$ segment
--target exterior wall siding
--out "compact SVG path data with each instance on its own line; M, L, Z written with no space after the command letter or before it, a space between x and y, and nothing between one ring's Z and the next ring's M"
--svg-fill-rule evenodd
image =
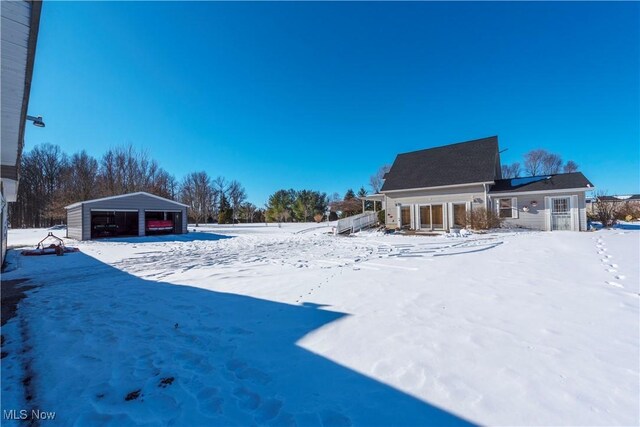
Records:
M445 229L449 228L451 215L449 203L469 202L472 209L483 207L497 211L497 200L501 198L516 198L518 218L506 218L503 222L507 225L537 230L548 230L547 216L550 215L549 206L545 203L546 197L577 197L577 224L580 231L587 231L586 200L586 195L584 191L575 192L562 192L543 194L502 195L498 194L489 195L488 206L485 206L485 193L482 185L464 187L442 188L427 190L410 190L399 192L386 193L384 202L386 207L385 216L385 224L387 228L396 228L398 221L398 205L410 207L412 221L411 228L413 228L417 218L418 206L425 204L444 204ZM524 212L523 207L529 207L528 211ZM536 206L532 206L532 202L536 202Z
M80 209L81 213L81 233L76 234L83 240L91 240L91 210L123 210L138 211L139 229L139 235L143 237L145 230L145 211L166 211L181 212L182 222L181 233L187 233L187 208L183 206L142 194L136 194L131 196L93 202L89 201L79 206L67 210L68 220L68 226L71 220L69 216L75 209ZM70 232L68 228L69 237L72 237Z
M83 240L82 229L83 231L82 222L82 217L83 205L81 205L67 210L67 237L78 240Z
M585 192L557 192L559 193L535 194L529 194L512 196L508 195L501 196L497 194L491 195L491 201L494 211L497 210L497 200L501 198L517 198L518 218L510 218L504 219L504 223L508 225L530 229L548 231L547 215L550 215L550 206L546 206L545 197L564 197L577 196L577 205L578 213L579 231L587 231L586 202ZM538 202L536 207L530 206L533 201ZM528 212L522 211L525 206L530 207Z
M443 204L445 224L450 215L448 207L448 203L470 203L472 208L485 207L485 194L483 185L474 185L470 186L432 189L428 190L411 190L399 192L385 193L386 219L385 224L387 228L396 228L397 224L397 204L412 206L412 217L416 216L417 206L428 204ZM446 224L444 228L448 228Z
M1 230L0 242L1 250L0 266L4 265L4 261L6 256L7 249L8 227L8 221L7 217L8 211L8 204L5 198L3 188L0 192L1 214L0 216Z

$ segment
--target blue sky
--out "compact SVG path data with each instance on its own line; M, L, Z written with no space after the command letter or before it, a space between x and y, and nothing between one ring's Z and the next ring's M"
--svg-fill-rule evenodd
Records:
M518 161L531 148L544 148L574 160L598 188L614 193L640 192L640 23L640 3L504 3L302 3L44 2L30 104L30 114L44 115L47 128L27 127L26 150L42 142L58 144L69 154L84 148L97 158L111 146L130 143L145 150L179 180L188 172L202 170L244 183L251 201L262 206L270 193L282 188L310 188L332 193L367 185L369 177L381 164L390 163L398 153L498 134L504 162Z

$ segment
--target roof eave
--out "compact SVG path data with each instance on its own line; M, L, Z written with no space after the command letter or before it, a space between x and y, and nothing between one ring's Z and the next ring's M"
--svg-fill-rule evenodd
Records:
M137 195L144 195L155 198L181 206L189 208L189 206L185 204L169 199L146 192L134 192L136 193L131 193L113 196L106 197L97 199L88 200L74 203L65 207L65 209L70 209L84 204L102 201L106 201L115 199Z
M511 190L499 191L489 191L488 194L489 196L496 195L514 195L535 194L556 193L576 191L592 191L596 188L592 186L590 187L579 187L562 189L540 190L519 190L515 191Z
M400 189L386 190L383 189L379 192L382 194L395 192L416 191L436 189L449 188L456 188L468 186L489 184L493 184L496 182L492 180L493 181L484 181L468 183L461 184L457 184L438 186L425 187L407 188Z

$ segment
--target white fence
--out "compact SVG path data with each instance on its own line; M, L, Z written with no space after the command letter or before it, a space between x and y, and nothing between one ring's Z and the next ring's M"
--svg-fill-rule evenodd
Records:
M335 227L335 234L340 234L349 231L352 233L356 232L373 225L377 222L377 212L366 212L364 213L349 217L338 220L338 221Z

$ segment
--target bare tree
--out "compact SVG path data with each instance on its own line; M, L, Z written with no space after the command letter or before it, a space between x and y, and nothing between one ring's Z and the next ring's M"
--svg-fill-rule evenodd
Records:
M197 227L205 219L210 205L211 191L211 186L210 179L205 171L191 173L184 178L181 188L182 202L188 205L190 209L189 212Z
M564 166L563 171L565 173L572 173L578 171L578 167L579 168L577 163L571 160L568 160Z
M98 176L99 168L97 160L89 155L83 150L71 156L69 167L69 173L67 177L68 183L68 188L69 192L72 197L68 197L69 202L89 200L98 196Z
M382 187L384 182L384 178L385 174L389 172L392 166L386 164L381 166L375 174L370 177L369 183L374 195L375 194L379 193Z
M503 179L516 178L520 177L521 171L521 167L519 162L515 162L511 164L506 164L501 166L502 177Z
M106 196L124 194L139 191L146 191L164 197L175 197L176 189L176 181L170 174L160 167L156 161L150 158L147 151L138 151L132 145L110 148L102 157L100 167L101 194Z
M537 149L528 152L524 156L524 168L527 175L532 176L536 176L542 173L543 167L543 163L544 159L549 153L545 150L541 149Z
M607 196L607 191L599 191L596 193L595 206L595 214L597 218L601 223L603 227L609 227L613 226L616 222L616 218L621 204L611 200Z
M18 226L37 227L50 226L65 219L66 213L64 209L65 203L65 187L68 181L66 177L69 170L68 158L57 145L43 144L37 146L22 156L20 165L21 171L21 182L18 188L17 201L10 205L11 226Z
M542 174L546 175L557 174L561 171L563 163L562 159L559 155L551 153L547 153L542 160Z
M237 218L236 214L241 205L247 198L246 192L243 186L237 181L233 179L228 186L228 190L229 198L231 202L232 214L232 223L235 224Z

